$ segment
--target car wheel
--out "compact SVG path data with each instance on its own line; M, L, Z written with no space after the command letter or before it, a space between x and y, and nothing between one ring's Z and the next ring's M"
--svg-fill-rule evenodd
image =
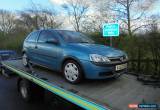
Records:
M2 68L1 73L2 71L2 75L8 78L9 78L9 74L7 73L5 68Z
M28 59L26 54L24 52L22 59L23 65L26 67L28 67Z
M24 101L29 102L35 101L42 102L44 98L45 90L41 87L25 79L23 79L19 78L18 81L17 85L18 87L18 92L19 92L21 96Z
M66 80L70 82L71 83L76 84L74 83L79 83L82 79L82 70L77 62L76 62L72 60L69 60L65 62L63 68L63 74Z
M32 100L32 96L31 85L29 81L25 80L21 80L19 86L19 90L20 94L24 101L28 102Z

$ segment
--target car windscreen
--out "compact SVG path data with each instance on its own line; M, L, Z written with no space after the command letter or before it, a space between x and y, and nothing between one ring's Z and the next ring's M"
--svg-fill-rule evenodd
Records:
M58 30L57 32L59 33L64 41L68 43L95 43L92 39L87 36L83 34L78 32L70 31Z

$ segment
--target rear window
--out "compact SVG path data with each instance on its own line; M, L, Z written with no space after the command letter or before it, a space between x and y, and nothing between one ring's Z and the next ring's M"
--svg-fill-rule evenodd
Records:
M30 33L27 38L26 41L31 42L36 42L38 34L39 34L39 31L35 31L35 32Z

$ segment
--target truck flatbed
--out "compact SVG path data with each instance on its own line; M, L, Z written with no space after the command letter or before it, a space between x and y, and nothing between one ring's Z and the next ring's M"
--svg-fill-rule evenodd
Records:
M116 79L94 80L85 80L81 83L76 85L71 84L65 81L65 80L60 73L57 73L53 71L36 66L33 67L34 71L34 73L30 72L27 68L24 67L21 60L9 60L11 61L6 61L2 62L5 67L13 71L22 77L26 78L31 81L36 83L44 88L49 90L54 93L79 106L85 109L96 110L106 110L110 109L117 110L129 110L128 105L128 104L149 103L155 103L160 104L160 88L155 88L151 86L144 85L138 81L137 81L135 76L130 75L126 74L122 75L120 78Z

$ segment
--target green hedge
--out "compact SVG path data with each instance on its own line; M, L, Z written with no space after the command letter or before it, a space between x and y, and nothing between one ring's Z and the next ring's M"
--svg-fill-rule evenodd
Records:
M6 49L9 50L7 49L18 51L16 52L20 53L22 49L22 45L24 40L26 36L26 33L24 33L20 32L22 33L17 33L7 34L3 35L1 32L0 37L0 49L2 49L2 50Z

